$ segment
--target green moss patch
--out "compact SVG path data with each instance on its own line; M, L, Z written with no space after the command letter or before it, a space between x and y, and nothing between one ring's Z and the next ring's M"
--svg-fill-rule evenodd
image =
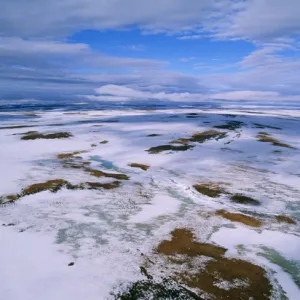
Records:
M146 151L150 154L157 154L166 151L186 151L191 149L195 146L191 145L174 146L172 145L162 145L160 146L152 147L147 150Z
M61 132L45 134L37 132L28 132L22 136L21 139L23 140L27 140L44 139L60 139L69 138L73 136L71 133L67 132Z
M240 194L236 194L232 196L231 197L231 201L232 201L236 203L250 205L260 205L260 203L259 201L248 196L247 196Z

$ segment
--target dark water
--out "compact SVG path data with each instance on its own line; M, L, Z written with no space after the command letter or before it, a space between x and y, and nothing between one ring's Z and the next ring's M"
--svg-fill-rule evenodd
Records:
M143 100L145 101L131 101L119 103L111 102L83 101L50 101L26 102L0 103L0 112L25 112L32 111L30 112L55 111L68 111L109 110L122 110L151 109L156 110L185 108L183 109L221 109L228 110L232 109L237 110L275 110L279 109L292 110L300 109L300 102L291 102L283 101L274 103L263 103L256 101L224 101L220 100L216 101L196 102L180 102Z

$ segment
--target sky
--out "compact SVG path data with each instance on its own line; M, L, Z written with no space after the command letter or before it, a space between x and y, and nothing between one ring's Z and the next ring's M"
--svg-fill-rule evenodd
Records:
M300 0L121 0L65 0L55 1L33 0L0 0L0 101L29 100L71 100L86 99L98 101L162 100L173 101L239 100L272 101L300 101Z

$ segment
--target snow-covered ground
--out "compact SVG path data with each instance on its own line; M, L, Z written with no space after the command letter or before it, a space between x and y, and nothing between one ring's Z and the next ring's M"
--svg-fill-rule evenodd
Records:
M23 196L13 203L7 203L0 206L0 243L0 300L67 299L113 299L112 293L131 283L144 278L140 270L145 256L151 257L154 248L176 228L190 228L201 242L215 243L228 249L227 256L242 258L265 267L272 281L277 282L288 299L299 300L300 290L300 162L300 111L249 112L213 110L206 111L181 109L177 110L136 111L97 111L66 113L61 111L43 112L30 116L19 113L19 118L14 118L8 113L0 113L0 196L3 202L7 195L17 194L30 185L54 179L63 179L74 185L84 182L110 183L112 178L96 178L81 168L68 168L55 155L80 151L81 161L90 162L89 168L100 170L109 173L121 173L129 176L130 180L122 180L119 188L108 190L71 190L64 188L54 194L48 191ZM203 143L193 143L194 147L186 151L167 151L152 155L145 150L155 146L166 145L179 138L190 138L194 133L212 129L227 132L227 136L217 141L212 139ZM261 228L254 228L216 216L214 212L219 209L247 213L262 220ZM227 192L215 199L198 193L192 185L208 182L223 183ZM21 132L38 131L42 133L69 132L74 136L66 139L51 139L21 140ZM261 205L254 206L230 202L229 193L242 193L260 201ZM293 148L275 146L268 142L259 142L256 135L263 131ZM230 121L241 121L241 127L233 130L213 128L217 125L226 125ZM278 214L293 218L296 224L278 223L275 218ZM128 163L137 163L151 166L147 171L130 167ZM18 125L34 126L23 128L3 128Z

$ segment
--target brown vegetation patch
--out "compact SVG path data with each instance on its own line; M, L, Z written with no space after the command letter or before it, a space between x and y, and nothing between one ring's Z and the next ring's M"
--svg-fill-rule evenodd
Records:
M58 139L69 138L73 136L71 133L67 132L62 132L46 134L41 133L34 131L36 132L28 132L20 139L24 140L28 140L43 139Z
M203 143L206 141L213 139L217 141L220 139L224 138L227 136L227 132L222 132L214 130L206 130L208 131L198 132L192 135L192 137L188 138L179 138L170 142L170 143L175 144L180 144L190 147L189 143L192 142Z
M278 215L277 217L276 215L276 220L281 223L285 222L284 223L292 224L296 224L296 221L295 221L291 218L287 216L282 215Z
M191 145L174 146L172 145L162 145L160 146L152 147L147 150L146 151L150 154L157 154L166 151L186 151L193 148L195 146Z
M91 144L91 147L97 147L97 144Z
M0 127L0 130L11 129L20 129L25 128L36 127L35 125L29 126L31 125L14 125L16 126L12 126Z
M246 125L244 122L232 120L230 121L226 121L226 124L222 125L217 125L213 127L215 128L222 129L235 130L239 129Z
M171 241L166 240L161 242L157 248L157 252L166 255L172 255L181 254L186 255L190 257L194 257L200 255L202 255L214 258L219 258L224 255L227 249L211 244L195 242L193 233L187 229L176 229L171 232L172 237Z
M149 279L141 285L140 282L133 284L128 292L115 299L123 299L127 300L136 299L211 299L219 300L238 299L242 300L257 299L267 300L271 298L273 288L268 278L265 270L261 267L245 260L225 258L224 255L227 249L211 244L195 242L193 233L187 229L175 229L172 233L172 239L163 241L157 246L156 253L168 256L166 264L156 266L163 274L165 268L172 272L168 279L164 278L162 280L163 285L168 280L174 281L169 286L168 293L160 287L154 286L157 282L144 266L140 271ZM195 259L199 256L205 257L200 268L199 261ZM174 292L183 287L186 294ZM178 264L183 264L183 266L178 266Z
M67 159L76 158L80 159L83 157L77 155L80 154L85 153L88 151L74 151L76 152L69 153L65 153L57 154L57 156L55 156L59 159Z
M106 189L106 190L118 188L120 185L120 181L114 181L110 183L88 182L86 182L85 185L88 186L88 189Z
M257 137L258 141L263 142L271 143L271 144L275 146L288 148L292 149L296 149L295 148L288 144L280 142L280 141L274 138L269 135L262 134L258 134Z
M85 168L84 171L90 173L92 176L97 177L103 177L114 178L120 180L129 180L129 177L125 174L107 173L102 171L89 168Z
M6 199L10 201L16 201L18 199L18 195L14 195L13 194L6 196Z
M104 140L98 143L102 144L106 144L110 141L106 140Z
M57 179L53 180L49 180L45 182L31 185L26 188L22 190L22 195L29 195L38 193L44 191L48 190L52 192L56 192L68 183L68 181L60 179Z
M238 213L233 213L227 212L224 210L218 210L216 213L216 215L221 216L233 222L237 222L242 223L249 226L256 227L260 227L262 224L262 222L250 216Z
M257 133L260 135L264 135L269 136L270 134L266 132L262 131Z
M86 166L91 164L91 162L87 161L75 161L77 162L71 161L66 161L63 163L63 167L65 168L80 169L82 169L86 167Z
M149 169L150 167L150 166L143 164L135 163L131 163L129 164L128 165L128 166L136 168L139 168L145 171Z
M260 205L260 203L259 201L248 196L247 196L240 194L236 194L231 197L231 199L232 201L240 204L259 205Z
M266 128L278 130L282 130L282 128L274 126L260 124L258 123L253 123L253 124L255 128L264 129Z
M202 143L208 140L214 139L218 141L218 140L226 137L227 135L227 133L214 130L206 130L208 131L199 132L195 133L189 140L192 142L195 142Z
M208 299L216 299L220 300L231 299L247 300L252 299L258 299L265 300L270 299L271 296L272 286L269 281L263 268L246 261L238 259L217 258L219 259L209 261L206 265L204 270L201 270L196 274L189 276L179 276L179 280L183 283L192 288L197 288L210 295ZM225 283L225 289L219 284L223 282Z
M108 190L117 188L121 185L119 181L115 181L108 183L91 182L87 182L81 183L77 185L74 185L69 182L65 180L59 179L49 180L48 181L31 185L23 189L19 194L11 195L0 197L0 204L13 202L25 196L30 195L36 194L45 191L49 191L53 193L58 192L60 189L65 188L69 190L78 190L89 189L94 190L103 189Z
M181 138L174 140L169 143L177 144L188 145L190 141L189 139L185 138Z
M54 127L66 126L64 125L66 124L60 123L56 123L52 124L48 124L47 126Z
M146 136L151 137L161 136L161 134L149 134Z
M216 184L214 183L203 183L201 184L197 184L193 186L198 192L207 196L214 198L219 197L222 193L226 192L223 189Z

